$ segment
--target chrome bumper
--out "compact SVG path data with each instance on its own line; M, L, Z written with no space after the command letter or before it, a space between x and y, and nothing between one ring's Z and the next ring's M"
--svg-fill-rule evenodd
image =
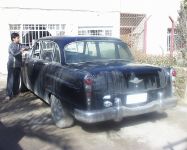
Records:
M123 117L134 116L147 113L158 111L162 111L176 106L177 102L177 98L176 97L172 97L170 98L162 99L153 101L142 106L134 107L119 106L107 108L105 109L93 111L86 111L75 109L74 113L74 117L78 120L85 123L93 123L105 121L110 120L120 121Z

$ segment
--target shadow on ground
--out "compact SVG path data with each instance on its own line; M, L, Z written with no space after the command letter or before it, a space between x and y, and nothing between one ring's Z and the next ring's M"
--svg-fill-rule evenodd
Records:
M22 126L15 126L9 127L5 127L1 121L0 124L0 150L22 150L22 148L20 147L18 143L22 138L25 134L22 128L20 127Z
M163 119L167 117L167 113L160 113L155 112L147 114L146 114L133 117L128 117L123 119L122 121L118 122L110 121L94 124L87 125L79 122L77 124L81 126L85 131L92 133L101 132L118 131L122 128L130 126L132 126L140 124L147 122L155 122L159 120Z
M5 102L6 90L4 89L0 89L0 99L1 103L4 102Z
M135 117L124 118L121 122L115 122L111 121L95 124L90 124L92 125L84 124L77 121L75 127L68 129L59 129L54 125L52 119L51 121L51 116L50 109L47 104L43 102L39 99L33 94L29 92L19 95L19 97L15 98L9 102L4 101L5 95L5 90L0 90L0 122L1 120L0 127L0 150L10 150L9 146L9 140L10 138L16 150L22 149L19 145L19 141L24 137L36 138L48 144L53 145L63 150L69 150L73 149L72 145L74 142L72 138L74 134L84 134L77 126L79 126L88 133L106 132L106 134L113 131L118 131L124 127L132 126L147 122L153 122L167 117L167 113L158 114L160 113L153 113L139 116ZM40 149L40 147L36 145L30 145L35 149Z
M174 150L175 148L176 147L182 144L183 144L183 145L185 148L185 150L187 149L186 146L187 148L187 137L185 138L180 140L172 143L168 143L167 145L162 148L165 150Z
M4 100L5 98L5 90L1 90L0 93L0 150L19 150L23 149L19 145L20 140L24 137L33 138L37 138L41 143L45 143L48 144L47 148L45 149L51 149L55 147L57 149L67 150L71 150L72 149L71 145L73 141L70 141L70 138L68 138L68 135L64 133L63 135L57 134L58 128L54 125L52 120L51 119L50 108L33 94L29 92L22 94L8 102ZM30 149L41 149L44 144L37 145L33 145L30 143L31 144L29 148Z

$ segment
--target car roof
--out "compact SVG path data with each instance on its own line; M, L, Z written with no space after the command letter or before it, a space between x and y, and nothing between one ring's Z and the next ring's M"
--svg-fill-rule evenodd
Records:
M112 37L108 37L94 36L51 36L47 37L44 37L37 40L50 40L55 42L63 49L64 46L72 42L78 41L89 40L107 40L118 41L120 42L121 40L117 38Z
M73 41L88 40L119 40L120 42L120 39L112 37L97 36L47 36L49 37L45 37L38 39L41 40L51 40L55 41L64 40Z
M36 39L36 43L38 41L47 40L52 41L58 44L58 45L60 49L60 51L62 51L64 50L64 48L67 44L78 41L83 41L88 40L86 41L93 40L102 40L111 41L120 42L125 44L127 43L122 42L119 38L99 36L47 36L49 37L44 37L37 40ZM62 56L63 55L65 54L62 52Z

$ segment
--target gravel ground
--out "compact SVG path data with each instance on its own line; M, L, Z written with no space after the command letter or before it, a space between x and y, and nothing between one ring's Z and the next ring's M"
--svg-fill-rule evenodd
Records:
M187 105L183 104L178 104L178 106L162 114L154 113L133 117L126 118L120 122L116 123L111 121L92 125L86 125L79 122L76 122L75 126L67 129L60 129L55 126L52 121L49 106L30 92L25 93L20 95L9 102L5 102L4 98L5 96L5 86L6 76L0 75L0 150L72 150L98 150L102 149L113 150L163 150L187 150Z

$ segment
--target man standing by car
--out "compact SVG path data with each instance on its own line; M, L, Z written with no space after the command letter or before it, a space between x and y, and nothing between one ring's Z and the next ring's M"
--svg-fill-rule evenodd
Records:
M12 33L11 35L11 39L12 43L9 46L9 47L8 51L9 55L7 67L8 71L7 82L6 96L6 100L10 100L13 96L16 96L19 92L20 76L21 72L22 60L22 54L26 49L27 51L26 47L23 47L20 43L20 38L18 33Z

